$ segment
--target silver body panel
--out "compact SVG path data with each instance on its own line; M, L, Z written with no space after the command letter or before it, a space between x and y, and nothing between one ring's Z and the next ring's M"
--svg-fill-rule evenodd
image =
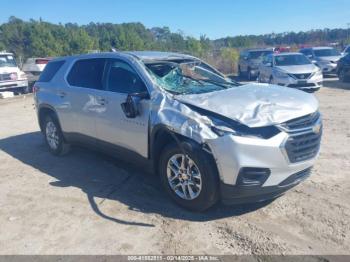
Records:
M163 60L170 57L187 58L191 56L175 54L150 52L127 53L104 53L64 58L66 62L50 82L46 83L37 82L40 91L35 94L35 100L37 109L44 105L49 105L56 110L63 131L69 133L78 133L131 150L146 158L149 158L149 135L158 124L163 125L173 132L182 135L199 143L208 145L217 164L221 181L226 184L235 185L238 172L241 167L266 167L271 169L271 175L263 186L276 185L289 176L313 165L315 158L295 164L290 164L283 150L283 145L289 134L283 131L269 139L246 137L231 135L219 136L210 129L213 124L210 118L191 109L187 103L222 115L251 127L258 127L278 125L292 119L307 115L318 111L318 103L315 96L293 89L263 84L249 84L222 91L193 95L174 95L167 92L155 83L143 64L142 60ZM70 86L66 79L68 73L75 61L88 58L118 58L128 63L138 74L144 82L151 98L142 100L139 106L140 113L135 119L127 119L121 109L120 104L126 100L126 94L122 94Z

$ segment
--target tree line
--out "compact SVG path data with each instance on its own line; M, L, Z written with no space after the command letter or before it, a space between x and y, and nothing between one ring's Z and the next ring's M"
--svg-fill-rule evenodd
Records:
M276 46L280 45L297 46L309 44L326 44L334 42L344 45L349 42L349 29L331 29L315 30L304 32L293 32L274 34L237 36L211 40L203 34L199 39L186 35L180 31L174 33L167 27L146 28L142 23L124 23L120 24L104 23L91 23L87 25L79 25L71 23L63 24L55 24L39 20L24 21L15 17L10 17L8 21L0 25L0 50L6 50L14 53L18 57L23 59L31 57L63 56L91 52L92 50L109 51L112 47L118 50L153 50L181 52L191 54L202 58L226 71L232 71L238 58L239 50L243 48L262 46Z

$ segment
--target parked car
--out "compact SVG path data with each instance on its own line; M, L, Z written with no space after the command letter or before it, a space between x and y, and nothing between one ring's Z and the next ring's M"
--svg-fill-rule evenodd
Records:
M347 46L346 46L341 54L344 56L345 56L350 53L350 45L349 45Z
M11 91L15 93L28 93L28 83L27 78L25 73L18 68L14 55L14 54L6 52L0 52L0 91Z
M337 73L340 81L345 82L346 82L350 81L350 53L347 54L347 55L341 58L338 62Z
M262 83L264 82L267 83L294 88L309 92L314 92L320 89L322 85L323 81L323 77L322 70L311 62L306 56L300 53L282 53L280 54L271 54L264 57L263 61L260 66L259 71L258 81Z
M238 70L239 76L246 76L249 81L253 80L257 80L256 79L258 75L258 69L263 57L268 54L272 54L274 49L270 48L272 49L251 49L242 51L240 54L238 65Z
M29 84L32 86L38 79L40 75L44 69L46 65L52 58L28 58L24 64L23 65L22 70L26 73L28 80Z
M300 50L299 52L303 53L305 55L311 60L318 66L321 68L324 75L332 74L336 74L337 70L337 68L336 70L338 60L341 58L341 54L335 49L332 47L313 47L309 48L305 48Z
M33 88L39 125L50 151L57 156L68 152L71 144L83 143L136 163L140 161L147 164L158 174L165 190L179 205L192 210L206 210L221 198L224 203L258 202L277 197L303 180L308 176L319 152L322 126L317 99L312 95L289 88L263 84L251 83L243 86L229 79L209 65L194 57L180 53L146 52L123 52L92 54L60 58L50 61Z

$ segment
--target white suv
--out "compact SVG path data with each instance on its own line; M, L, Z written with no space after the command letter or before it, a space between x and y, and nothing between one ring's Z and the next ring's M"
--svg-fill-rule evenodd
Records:
M28 81L25 73L18 68L16 61L13 54L5 52L0 52L0 91L11 91L15 93L27 93L29 90L28 85Z

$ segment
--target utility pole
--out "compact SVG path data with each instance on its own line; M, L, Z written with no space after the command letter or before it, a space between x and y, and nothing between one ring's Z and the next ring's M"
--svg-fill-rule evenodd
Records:
M347 44L350 44L350 23L347 23Z

